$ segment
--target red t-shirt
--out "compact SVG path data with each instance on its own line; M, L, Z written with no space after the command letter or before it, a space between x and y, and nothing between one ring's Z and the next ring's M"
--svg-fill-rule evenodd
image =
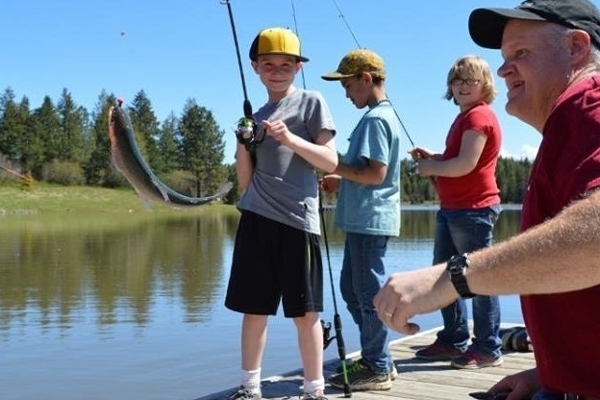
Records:
M484 148L475 168L469 173L460 177L436 177L436 188L440 201L441 208L450 209L468 209L481 208L500 203L499 191L495 177L495 171L501 144L501 132L499 123L495 114L488 104L482 102L459 114L453 122L446 139L446 148L442 156L443 160L458 157L464 132L470 130L479 132L487 136Z
M571 86L559 97L543 129L543 138L532 171L522 210L521 231L525 230L554 216L570 203L592 189L600 187L600 74ZM600 397L600 340L600 285L583 290L556 294L521 296L521 303L526 325L533 344L539 378L542 385L547 390Z

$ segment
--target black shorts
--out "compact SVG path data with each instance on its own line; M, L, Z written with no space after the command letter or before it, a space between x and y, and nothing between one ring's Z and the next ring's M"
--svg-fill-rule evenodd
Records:
M225 303L226 307L232 310L247 314L266 315L276 315L281 300L285 317L302 317L307 312L323 312L323 268L318 236L269 219L248 211L243 210L237 230L232 265Z

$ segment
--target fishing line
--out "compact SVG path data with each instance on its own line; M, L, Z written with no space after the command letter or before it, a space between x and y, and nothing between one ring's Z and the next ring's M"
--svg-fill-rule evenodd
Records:
M339 13L339 17L342 19L351 35L353 38L358 48L362 48L359 43L351 28L346 19L340 8L335 0L332 0Z
M339 359L340 359L344 381L344 397L349 398L353 396L350 387L348 377L348 370L346 362L346 352L344 339L343 339L341 318L338 311L333 274L331 264L329 248L322 201L322 193L319 191L319 212L321 220L321 226L323 234L323 241L325 246L328 269L331 287L334 311L334 325L335 335L331 338L329 333L331 328L331 323L326 323L321 319L320 321L323 332L324 351L334 339L336 340ZM294 23L295 35L299 38L294 0L291 0L291 4ZM306 91L306 84L303 67L301 71L302 75L303 87Z
M332 0L339 13L339 17L342 19L355 42L358 48L362 48L353 32L344 15L338 4L335 0ZM411 137L402 120L396 110L392 104L392 108L395 114L398 119L403 130L410 143L414 147L412 148L416 147L414 142ZM391 105L391 100L390 103Z
M299 39L300 36L298 30L295 7L294 0L291 0L292 14L294 22L294 27L296 35ZM307 90L306 89L306 83L304 71L304 68L301 69L301 74L303 85L303 89ZM301 45L300 49L301 51L302 47Z

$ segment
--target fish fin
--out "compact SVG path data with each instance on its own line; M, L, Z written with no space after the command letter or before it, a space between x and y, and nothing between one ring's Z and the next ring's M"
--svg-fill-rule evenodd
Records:
M218 190L216 196L222 196L228 193L233 187L233 183L231 182L227 182L221 186Z
M168 203L171 201L168 194L166 188L165 190L164 184L156 179L151 179L152 183L154 186L159 192L165 202Z

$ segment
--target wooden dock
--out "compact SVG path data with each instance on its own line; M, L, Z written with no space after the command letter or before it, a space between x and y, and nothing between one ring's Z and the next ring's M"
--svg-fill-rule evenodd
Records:
M435 333L441 328L437 328L414 335L402 338L390 343L391 352L399 374L390 391L352 392L352 399L359 400L391 399L408 400L455 400L473 399L467 394L477 391L485 391L505 376L534 367L535 363L532 352L503 352L504 362L501 366L473 370L453 368L449 362L429 362L414 358L415 351L435 341ZM303 382L300 369L286 374L265 379L262 383L262 394L264 399L297 399ZM235 390L231 388L221 392L199 398L195 400L223 400ZM327 385L325 394L329 400L344 398L343 392ZM335 359L325 362L324 373L326 377L334 373L340 361ZM359 356L359 352L348 355L348 360Z

